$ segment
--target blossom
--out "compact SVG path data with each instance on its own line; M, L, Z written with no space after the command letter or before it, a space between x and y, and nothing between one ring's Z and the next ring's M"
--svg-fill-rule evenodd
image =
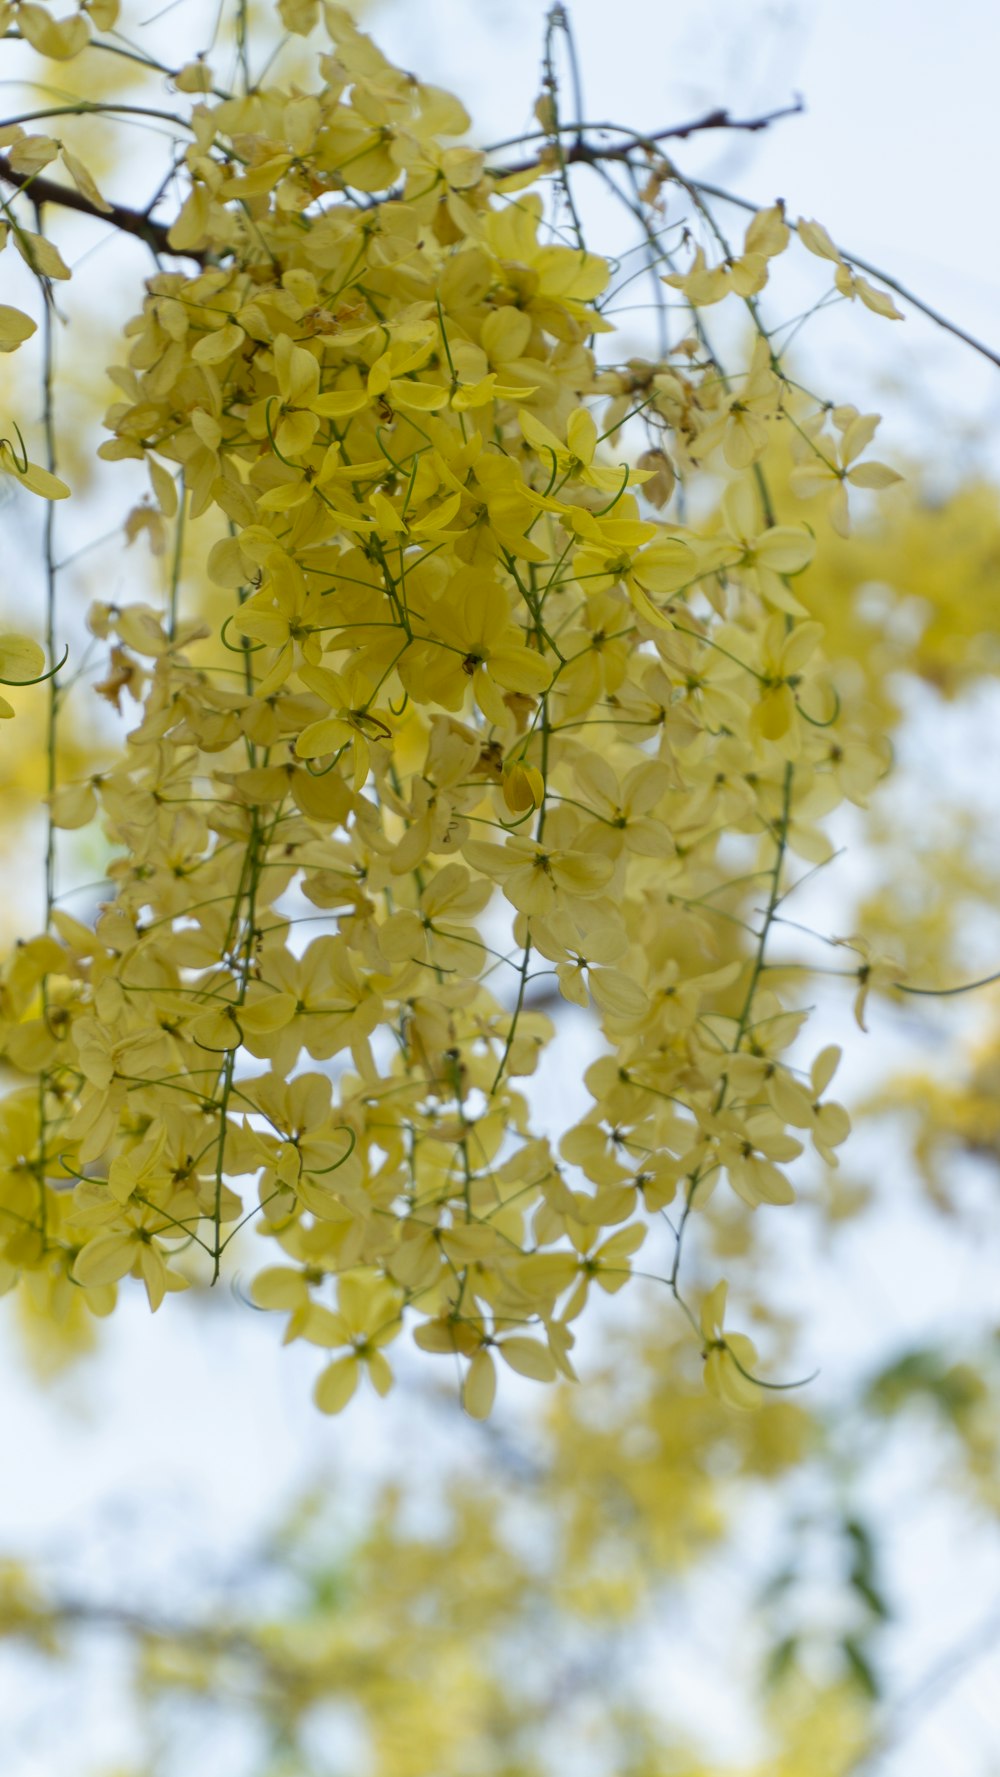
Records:
M742 1409L751 1409L760 1405L760 1390L752 1375L757 1363L757 1350L747 1335L725 1332L724 1323L728 1285L721 1281L703 1300L700 1315L700 1323L705 1346L704 1354L705 1362L704 1376L706 1388L726 1405Z
M868 1031L864 1020L868 997L872 991L884 991L900 985L900 979L905 973L903 964L891 954L879 952L863 935L835 939L837 944L856 953L862 959L854 973L858 985L853 1006L855 1020L862 1031Z
M570 911L578 900L595 896L609 883L614 871L613 861L602 855L575 849L557 849L540 842L511 834L503 845L490 841L469 840L463 848L463 854L469 863L500 882L504 894L514 907L526 914L550 914L561 905Z
M828 493L827 512L833 529L846 538L850 529L847 484L880 491L903 479L898 473L879 461L857 462L858 458L871 441L880 422L880 416L875 414L861 415L855 407L845 406L833 412L834 424L840 435L832 444L818 436L824 417L822 413L805 429L800 457L808 447L810 453L791 471L790 486L800 498L810 498L820 493Z
M338 1306L335 1312L315 1306L303 1329L303 1336L311 1343L326 1347L350 1347L348 1354L332 1361L318 1376L313 1393L314 1401L323 1413L335 1414L343 1410L355 1393L362 1371L367 1372L378 1394L385 1396L393 1384L393 1373L382 1349L396 1338L400 1329L399 1292L370 1274L356 1273L339 1278L337 1289Z
M814 539L804 527L768 525L761 531L757 497L749 480L742 478L731 482L723 497L721 512L723 527L719 540L720 565L737 570L741 580L755 589L767 603L792 616L803 617L807 613L785 584L787 579L801 572L811 562L815 549Z
M424 632L433 634L433 643L417 641L400 662L400 679L408 689L420 685L447 708L461 709L470 688L480 709L499 727L509 727L512 713L505 700L505 692L535 697L547 688L553 672L540 653L529 647L526 633L513 619L509 597L498 582L476 570L468 569L455 574L443 595L424 609Z

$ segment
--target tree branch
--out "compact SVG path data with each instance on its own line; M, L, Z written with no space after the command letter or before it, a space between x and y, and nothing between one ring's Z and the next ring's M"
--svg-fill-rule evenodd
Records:
M91 217L143 241L155 253L205 262L205 255L192 249L178 250L169 243L169 225L155 220L145 213L120 204L110 204L103 210L78 190L39 175L24 175L15 171L5 156L0 155L0 179L29 195L38 207L51 203Z
M697 133L721 129L749 132L757 132L786 117L802 114L805 108L801 97L797 96L793 104L751 119L733 119L725 108L718 108L697 119L647 135L633 135L617 146L595 145L578 138L566 149L563 157L566 164L603 164L607 162L627 162L636 152L653 149L657 144L670 140L685 140ZM497 176L515 175L543 169L548 165L543 154L507 166L487 169ZM601 132L615 130L621 127L609 124L586 124L573 123L563 126L565 133L574 133L579 138L581 131ZM486 152L495 153L512 143L500 143ZM547 137L548 132L538 131L538 137ZM521 136L520 141L532 139Z

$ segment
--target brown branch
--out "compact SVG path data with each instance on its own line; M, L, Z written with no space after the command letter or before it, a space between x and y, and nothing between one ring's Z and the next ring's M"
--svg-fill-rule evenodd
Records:
M627 161L637 152L654 150L657 144L670 140L685 140L697 133L721 129L749 132L761 131L782 118L802 114L805 108L800 96L793 104L751 119L733 119L725 108L718 108L697 119L647 135L633 135L617 146L594 145L580 138L583 131L599 132L619 128L609 124L570 124L563 126L563 133L574 133L578 138L564 152L563 159L566 164L598 164ZM495 176L502 177L546 169L548 162L544 154L508 165L489 169Z
M15 171L5 156L0 155L0 179L26 193L38 207L51 203L91 217L143 241L155 253L190 259L205 264L205 255L192 249L178 250L169 243L169 225L154 220L147 214L124 205L110 204L104 210L76 189L38 175L24 175Z

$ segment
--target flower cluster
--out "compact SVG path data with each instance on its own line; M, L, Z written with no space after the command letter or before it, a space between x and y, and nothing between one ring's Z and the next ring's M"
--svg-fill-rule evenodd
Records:
M216 524L206 572L230 608L220 631L196 612L102 603L89 621L112 655L103 695L136 697L141 711L118 762L52 797L57 827L100 821L113 844L112 892L91 924L53 906L47 931L18 946L2 971L0 1042L23 1081L0 1105L0 1243L7 1282L28 1271L106 1314L123 1277L141 1278L153 1308L188 1281L195 1252L216 1278L233 1237L250 1219L272 1254L252 1294L328 1357L315 1389L322 1410L343 1408L364 1374L384 1394L398 1336L460 1364L467 1410L489 1412L498 1361L539 1382L573 1374L574 1325L591 1292L623 1285L640 1246L667 1242L666 1280L684 1308L680 1247L689 1221L722 1181L749 1210L794 1200L787 1168L808 1143L831 1165L848 1119L826 1096L838 1054L826 1049L808 1073L788 1059L804 1017L769 981L768 941L793 861L829 857L822 820L844 798L862 801L884 770L881 750L854 736L824 662L823 633L792 588L816 548L805 524L777 522L762 464L775 436L795 423L804 491L829 478L842 515L845 482L877 487L889 472L857 465L875 419L835 409L836 459L822 445L826 407L805 414L762 330L743 373L724 372L698 314L724 298L755 302L792 237L779 205L753 219L740 257L663 274L682 302L683 332L658 364L599 362L609 264L551 235L539 196L461 143L469 121L456 100L391 66L339 7L327 6L316 90L264 85L245 97L197 96L185 169L188 193L168 241L195 269L158 271L132 324L102 456L147 465L158 524L207 515ZM590 1110L558 1130L525 1086L555 1030L539 994L591 1010L606 1051L585 1073ZM722 1284L701 1313L708 1385L737 1406L756 1399L750 1342L722 1332ZM701 524L666 515L673 486L715 453L729 478L720 508ZM289 29L311 29L316 7L282 5Z

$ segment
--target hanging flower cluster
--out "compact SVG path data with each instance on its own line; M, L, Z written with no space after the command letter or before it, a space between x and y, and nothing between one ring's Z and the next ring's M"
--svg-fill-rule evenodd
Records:
M112 893L91 925L53 905L46 931L17 946L3 967L0 1042L23 1081L0 1104L0 1265L8 1285L25 1272L107 1314L124 1277L141 1278L153 1308L189 1280L192 1253L218 1278L234 1235L250 1220L271 1251L252 1296L325 1355L315 1398L325 1412L344 1407L364 1374L384 1394L399 1339L459 1363L468 1412L489 1413L498 1361L540 1382L571 1375L575 1325L591 1290L617 1291L644 1242L704 1344L707 1385L737 1406L757 1398L752 1345L723 1331L724 1284L695 1312L680 1276L685 1228L718 1187L752 1210L793 1202L787 1166L809 1145L831 1166L849 1123L828 1093L839 1054L827 1048L805 1072L787 1054L805 1022L791 990L771 986L767 945L795 858L812 867L831 855L822 820L843 800L863 801L885 769L884 748L853 726L824 665L823 632L794 589L816 546L809 527L776 521L763 464L775 437L794 433L803 494L828 486L843 530L848 486L881 487L893 473L862 459L877 418L803 401L760 322L756 298L793 237L780 204L753 216L741 252L661 265L682 329L657 363L609 364L606 260L551 233L529 173L498 173L461 141L469 122L457 100L393 67L339 7L327 6L315 91L274 85L193 105L185 198L168 243L189 269L158 270L132 323L102 456L146 463L159 526L209 514L217 526L207 574L230 608L219 634L195 611L100 603L89 623L111 654L101 694L142 704L119 762L51 798L57 827L100 821L113 844ZM590 1009L606 1050L584 1075L591 1108L559 1132L526 1087L556 1029L539 995ZM757 338L743 371L723 370L699 311L728 297L749 303ZM670 516L671 493L711 457L728 478L705 523ZM851 270L816 224L804 244ZM311 30L316 8L284 5L286 26Z

